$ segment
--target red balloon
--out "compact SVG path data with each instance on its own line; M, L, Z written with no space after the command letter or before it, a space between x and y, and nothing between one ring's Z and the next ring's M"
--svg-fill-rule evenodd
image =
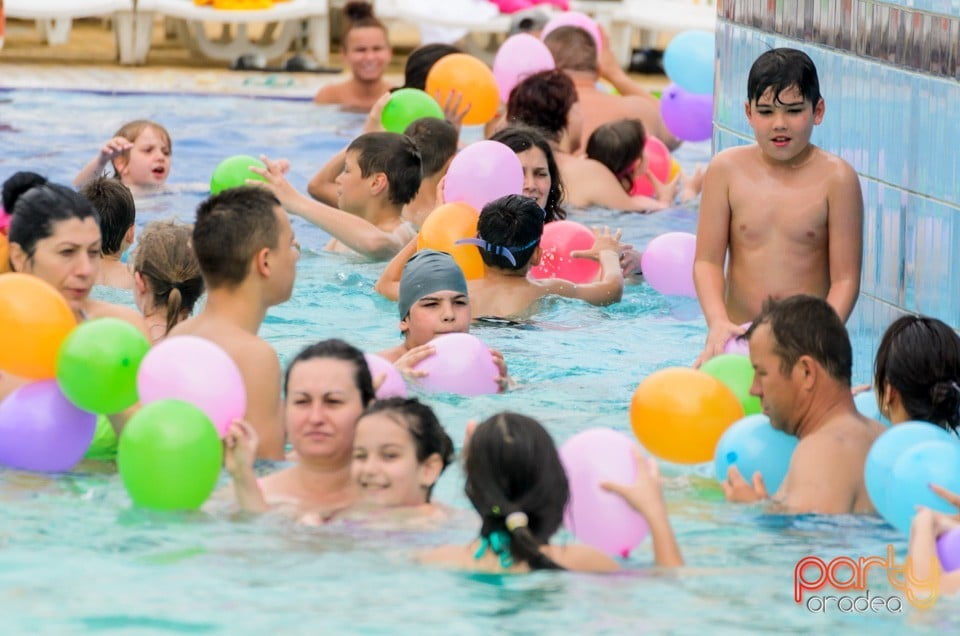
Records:
M643 151L647 161L647 167L658 180L665 183L669 181L671 166L671 158L669 149L661 140L648 134ZM640 175L634 181L631 195L641 195L651 197L655 196L655 189L646 175Z
M563 220L545 224L540 246L542 254L540 263L531 269L532 276L537 279L560 278L579 284L595 281L600 271L600 265L598 261L582 258L570 258L571 251L591 249L595 240L593 232L581 224L567 220Z

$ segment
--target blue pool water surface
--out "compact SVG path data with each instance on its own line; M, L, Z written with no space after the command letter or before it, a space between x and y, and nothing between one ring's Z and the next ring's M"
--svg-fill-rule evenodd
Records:
M846 615L836 610L814 615L793 601L794 564L803 556L882 555L892 542L902 559L906 539L875 517L786 517L766 515L760 508L726 505L709 467L668 465L663 466L672 521L688 566L669 573L648 571L652 557L649 539L634 551L621 574L606 577L539 572L528 576L480 576L415 567L409 557L420 546L471 540L479 526L469 517L437 532L389 531L375 528L305 527L277 517L237 518L215 507L209 514L159 515L133 510L117 475L85 472L50 477L0 470L0 630L3 634L128 633L384 633L703 633L859 631L937 633L960 627L948 600L925 613ZM363 120L304 102L160 95L119 96L48 91L0 92L0 181L19 169L32 169L66 184L123 122L140 117L159 121L171 131L174 144L170 193L138 201L138 225L171 215L190 221L215 163L231 154L263 154L292 160L291 181L302 190L314 171L358 133ZM467 399L450 396L428 398L459 446L466 422L510 408L539 418L559 443L586 427L605 426L629 433L628 404L638 381L662 367L691 364L703 342L706 327L695 301L662 297L645 285L633 285L618 305L600 308L562 299L550 300L532 322L516 328L481 324L473 331L489 345L502 351L519 386L507 394ZM287 362L304 344L339 336L367 350L377 351L399 342L397 307L372 291L382 266L322 252L327 235L297 219L293 224L304 249L292 300L271 310L260 332ZM688 207L650 216L605 211L572 212L571 219L623 228L625 239L640 248L661 232L695 230L696 210ZM455 465L440 479L435 498L466 511L462 474ZM707 144L683 146L676 156L688 170L710 158ZM879 578L870 593L888 596L896 591ZM100 291L100 297L130 303L123 292ZM866 381L870 368L859 363L855 379Z

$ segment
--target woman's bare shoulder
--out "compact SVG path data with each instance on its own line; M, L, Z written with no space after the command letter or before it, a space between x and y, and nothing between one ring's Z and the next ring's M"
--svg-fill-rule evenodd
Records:
M548 545L541 548L543 553L560 566L568 570L586 572L610 572L620 570L619 565L609 556L597 549L590 546L578 544L570 545Z

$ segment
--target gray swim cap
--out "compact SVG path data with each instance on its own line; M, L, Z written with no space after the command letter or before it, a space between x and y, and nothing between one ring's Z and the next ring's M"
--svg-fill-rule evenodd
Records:
M401 320L409 314L411 306L424 296L439 291L453 291L468 294L467 282L462 271L449 253L430 249L425 249L414 254L407 262L403 270L400 283L398 303Z

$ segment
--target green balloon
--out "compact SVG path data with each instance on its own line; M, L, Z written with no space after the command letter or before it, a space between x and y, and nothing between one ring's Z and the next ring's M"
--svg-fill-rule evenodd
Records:
M158 510L190 510L199 508L213 492L219 477L223 458L223 446L216 429L210 419L196 406L177 400L160 400L142 407L127 423L120 438L117 457L118 469L123 483L134 504L140 507Z
M441 107L432 97L422 90L411 88L403 88L394 92L384 107L381 117L381 123L386 131L398 133L403 133L410 124L418 119L425 118L444 119L444 113Z
M251 179L266 182L266 178L249 170L249 166L256 166L260 168L265 168L265 164L257 158L247 155L235 155L221 161L214 170L210 183L211 194L215 195L224 190L245 185L247 179Z
M721 354L710 359L701 366L700 370L714 377L732 390L743 407L745 415L757 414L763 412L760 399L749 394L754 378L754 370L748 357L736 354Z
M84 458L103 461L109 461L116 459L118 440L115 431L108 418L101 414L97 419L97 424L93 438Z
M136 382L139 366L150 347L150 343L141 331L130 323L116 318L101 318L83 323L74 329L64 341L58 353L57 364L57 380L61 390L68 399L79 408L93 413L110 414L121 412L137 402L138 394Z

